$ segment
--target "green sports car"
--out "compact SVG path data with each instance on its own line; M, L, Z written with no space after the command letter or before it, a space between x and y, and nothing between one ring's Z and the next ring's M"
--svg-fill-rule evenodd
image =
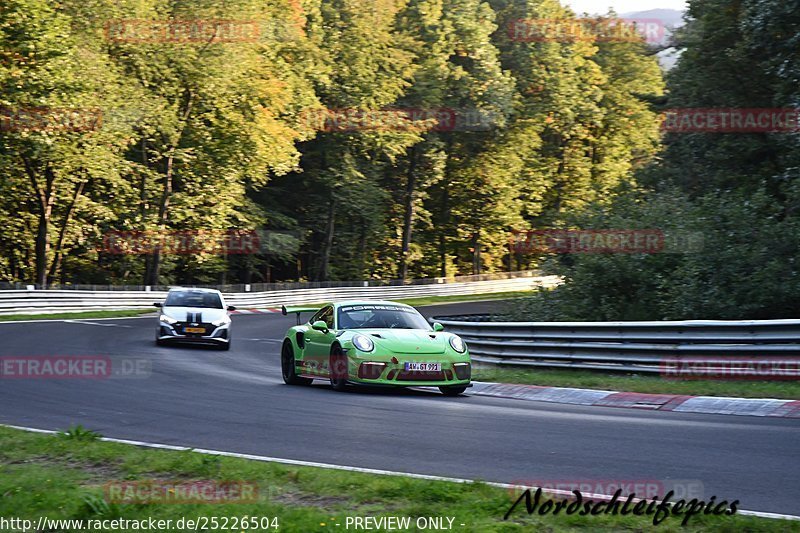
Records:
M443 394L453 396L461 394L470 386L471 366L467 345L456 335L442 331L443 327L436 322L432 328L422 315L411 306L387 301L346 301L310 308L306 307L282 308L283 314L297 313L298 325L289 329L282 344L281 361L283 380L290 385L309 385L313 379L329 379L334 390L343 391L348 383L357 384L403 386L437 386ZM315 312L306 324L298 324L302 312Z

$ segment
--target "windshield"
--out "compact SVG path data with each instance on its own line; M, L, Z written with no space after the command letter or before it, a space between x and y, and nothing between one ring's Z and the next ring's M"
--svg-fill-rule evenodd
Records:
M223 309L221 300L218 294L198 291L182 291L180 292L170 292L164 304L165 307L184 307Z
M403 329L431 329L426 320L414 308L402 306L382 305L357 305L340 307L338 311L338 319L339 329L357 329L380 328Z

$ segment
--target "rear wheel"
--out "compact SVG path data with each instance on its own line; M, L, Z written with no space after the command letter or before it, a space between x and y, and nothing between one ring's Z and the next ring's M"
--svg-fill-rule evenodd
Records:
M329 360L330 380L332 388L337 391L343 391L346 389L348 374L348 364L347 357L342 350L340 346L333 346Z
M311 383L312 379L297 376L296 371L296 366L293 348L290 341L286 340L283 345L281 355L281 362L282 376L285 383L291 385L307 385Z
M468 386L441 386L437 388L446 396L457 396L465 392Z

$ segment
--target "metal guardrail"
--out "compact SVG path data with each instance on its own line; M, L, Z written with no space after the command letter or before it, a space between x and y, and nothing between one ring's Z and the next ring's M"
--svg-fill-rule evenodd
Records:
M560 284L560 279L555 276L531 276L485 281L473 281L449 283L376 287L344 287L224 293L227 303L243 309L269 308L291 305L349 299L391 299L438 296L473 295L528 290L537 287L550 287ZM0 292L0 315L17 314L40 314L62 312L143 309L151 308L154 301L163 301L167 291L91 291L69 290L9 290Z
M520 367L572 368L624 372L665 372L665 365L691 365L701 360L710 363L717 361L717 369L737 363L737 359L752 361L767 360L794 365L792 379L799 379L798 366L800 359L800 320L712 321L608 322L498 322L488 315L436 316L429 320L442 323L449 330L465 339L474 361L490 365ZM715 367L711 364L705 367L710 373Z
M301 289L354 287L375 287L442 284L501 280L540 276L540 272L529 270L524 271L500 272L472 275L412 279L404 280L400 279L349 281L318 281L235 284L199 285L193 284L180 286L187 287L200 287L217 289L224 293L277 291ZM71 290L94 291L119 291L123 292L140 291L166 291L173 285L158 285L154 286L136 285L71 284L53 285L45 287L18 282L6 282L0 281L0 290Z

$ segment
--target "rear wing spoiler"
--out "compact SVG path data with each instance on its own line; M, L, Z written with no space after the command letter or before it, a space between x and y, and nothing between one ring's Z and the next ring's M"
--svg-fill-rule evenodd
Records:
M306 307L298 306L288 307L288 308L284 305L281 306L281 311L284 316L288 315L290 313L295 313L297 318L297 322L298 326L301 323L300 318L301 313L314 313L320 310L322 306L314 307Z

